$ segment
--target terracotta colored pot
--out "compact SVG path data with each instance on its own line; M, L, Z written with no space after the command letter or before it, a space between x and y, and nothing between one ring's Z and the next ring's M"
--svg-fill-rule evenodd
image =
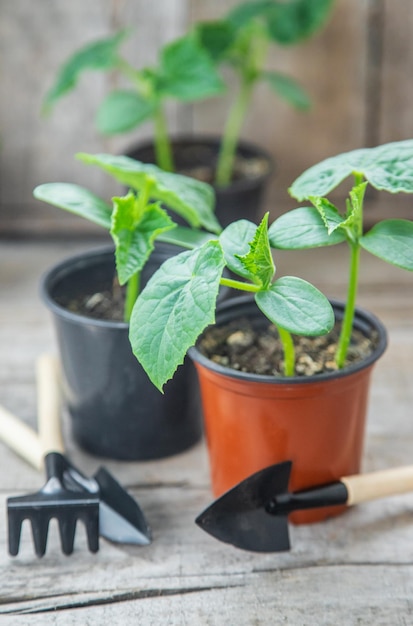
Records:
M239 143L237 153L244 158L255 158L260 160L265 167L259 175L234 181L226 188L215 188L216 201L215 212L220 223L224 227L238 219L248 219L256 223L260 218L266 187L274 169L272 157L260 147L244 141ZM221 138L210 136L185 136L173 138L171 143L176 169L183 171L196 167L215 166L217 160ZM146 163L155 163L156 159L153 142L147 142L136 146L126 153L130 157ZM180 222L175 214L173 220Z
M343 371L324 374L313 377L293 377L288 379L242 373L213 363L195 348L191 348L189 353L196 366L200 382L213 492L217 497L251 474L272 464L287 460L293 460L290 488L295 491L336 480L345 475L359 473L361 464L370 378L373 365L386 348L386 332L382 324L373 315L358 309L354 326L368 336L374 329L380 337L376 349L366 360ZM250 297L231 299L217 309L217 324L222 325L237 317L247 316L259 324L266 321ZM306 523L318 521L341 512L343 507L328 508L294 513L290 519L296 523ZM332 302L337 319L342 318L343 304Z

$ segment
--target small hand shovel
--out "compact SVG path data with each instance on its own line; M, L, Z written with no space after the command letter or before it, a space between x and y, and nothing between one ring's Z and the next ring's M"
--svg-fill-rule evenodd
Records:
M250 476L235 486L216 500L196 518L196 522L202 529L221 541L228 543L245 550L260 552L273 552L289 550L288 516L292 511L344 504L350 506L363 502L413 490L413 466L407 466L361 475L348 476L332 483L293 493L288 491L292 462L287 461L266 468Z

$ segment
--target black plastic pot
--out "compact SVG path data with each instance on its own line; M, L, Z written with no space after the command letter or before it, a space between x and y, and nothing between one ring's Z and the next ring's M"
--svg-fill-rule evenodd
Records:
M61 304L62 298L66 301L80 293L93 293L111 287L115 269L113 248L101 248L68 259L53 267L42 279L42 293L44 301L53 314L62 363L64 393L71 420L74 439L84 449L96 455L120 460L138 460L157 459L182 452L196 443L202 435L202 421L199 403L198 385L194 368L189 358L178 370L174 378L165 387L165 393L161 394L152 384L132 353L128 336L129 325L120 321L107 321L94 319L73 313ZM159 266L177 248L158 243L143 271L143 285Z
M259 147L243 141L239 144L237 152L241 157L258 159L262 165L262 170L257 176L235 180L226 188L215 188L216 198L215 212L220 223L224 227L235 220L247 219L256 223L260 218L267 183L273 171L273 159L268 153ZM189 170L199 167L215 167L217 160L221 139L217 137L195 135L191 137L179 137L172 139L172 148L176 170L185 173ZM127 156L146 163L156 163L154 146L152 142L147 142L136 146L127 152Z

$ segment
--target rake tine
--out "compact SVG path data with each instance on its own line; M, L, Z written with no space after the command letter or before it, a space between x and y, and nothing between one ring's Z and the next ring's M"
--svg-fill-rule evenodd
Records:
M49 516L46 517L43 512L37 511L33 511L28 517L31 523L32 534L36 555L41 558L46 552L48 533L50 518Z
M62 550L65 555L69 555L72 554L74 547L74 543L76 528L77 519L74 515L69 517L68 514L65 519L58 518L59 531Z
M11 556L15 556L18 554L20 542L23 517L19 515L15 510L8 509L8 546L9 552Z
M99 511L96 511L95 515L87 515L84 521L87 535L88 547L90 552L95 553L99 550Z
M9 532L9 551L12 556L16 556L19 550L22 523L24 519L29 519L31 523L34 545L37 556L41 557L45 554L47 543L48 531L50 519L56 518L58 522L62 551L67 555L71 554L73 550L77 519L82 519L86 527L89 549L93 552L97 552L99 545L99 499L97 495L83 492L75 492L66 488L63 482L63 474L68 465L64 457L59 453L49 453L45 458L46 471L48 480L42 489L37 493L11 498L7 500Z

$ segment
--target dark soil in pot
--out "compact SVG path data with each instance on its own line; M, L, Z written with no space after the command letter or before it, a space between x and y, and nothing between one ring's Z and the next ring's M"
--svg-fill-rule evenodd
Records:
M197 345L200 352L215 363L238 371L261 375L282 377L284 364L282 346L276 327L270 323L253 324L248 318L242 318L221 326L214 326L205 331ZM306 337L298 336L294 337L294 341L296 356L296 376L312 376L338 370L334 357L338 344L341 326L340 322L336 322L334 329L327 335L316 337ZM375 331L368 337L360 330L354 328L347 358L346 366L360 362L372 353L378 342L378 336Z
M160 458L181 452L195 444L202 436L202 422L196 376L192 363L188 360L179 369L176 376L166 386L162 395L150 382L131 350L128 335L129 326L122 321L101 319L101 312L96 317L96 309L102 308L114 282L115 270L113 248L105 248L74 257L55 266L44 277L42 289L44 298L53 315L62 363L64 393L71 420L73 436L80 446L95 455L122 460L142 460ZM163 244L157 246L143 272L142 284L171 253L170 247ZM69 309L78 308L79 298L91 311L74 312ZM117 287L118 298L122 299L121 290Z
M261 148L246 142L239 142L232 183L226 188L215 187L216 199L216 215L223 227L238 219L248 219L254 222L258 221L260 217L267 183L273 171L273 162L271 156ZM213 185L220 143L220 137L196 136L190 137L178 137L172 140L172 148L175 165L178 173L193 177ZM130 150L127 155L133 158L146 163L156 163L153 143L147 142Z

